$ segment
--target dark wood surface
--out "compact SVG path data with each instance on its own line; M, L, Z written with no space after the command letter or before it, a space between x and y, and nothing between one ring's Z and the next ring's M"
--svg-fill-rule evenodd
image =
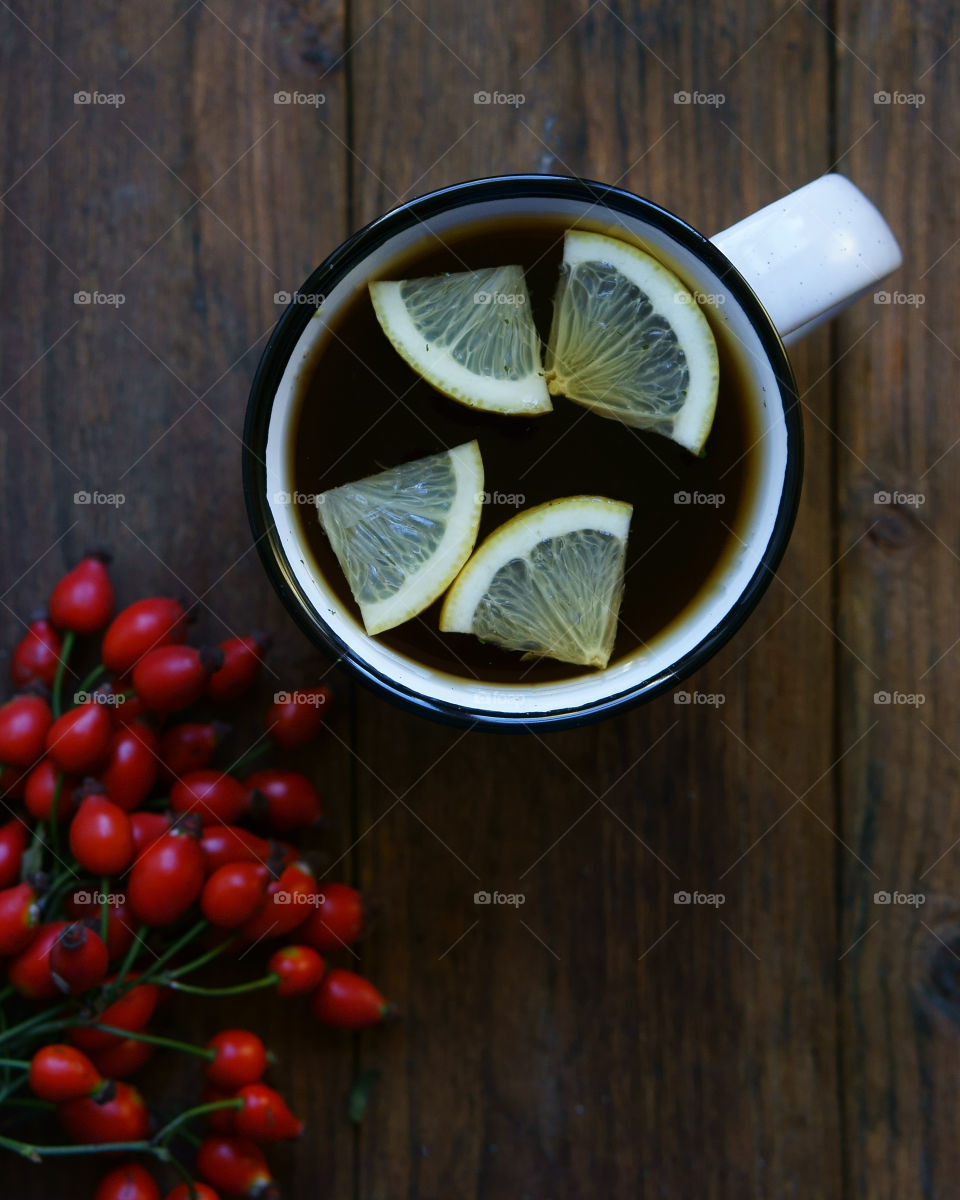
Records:
M324 790L330 824L320 843L331 871L381 898L383 921L358 951L361 966L403 1010L400 1025L351 1038L319 1030L299 1007L255 998L231 1006L230 1021L254 1021L280 1057L273 1076L309 1124L305 1141L272 1154L286 1197L865 1197L901 1200L955 1195L960 954L957 687L958 470L957 198L960 188L955 14L947 4L779 3L774 8L622 3L274 3L20 3L0 4L2 203L0 207L0 426L3 641L7 646L60 572L94 540L114 546L121 600L158 589L195 597L206 637L266 626L279 635L263 690L326 678L339 693L329 738L305 762ZM581 174L629 186L712 232L833 167L851 176L884 210L904 248L905 266L885 287L923 296L922 306L861 303L791 352L806 407L807 465L801 511L783 567L751 621L693 683L727 698L719 711L659 701L590 729L511 739L456 732L408 716L337 675L285 618L252 549L239 486L240 434L249 381L278 310L273 292L292 289L348 232L403 199L447 182L509 170ZM93 1167L33 1167L3 1159L0 1193L27 1198L85 1194ZM197 1086L195 1070L151 1064L147 1089L169 1108ZM161 1022L199 1039L224 1023L222 1011L172 1002ZM362 1127L346 1121L345 1093L360 1067L382 1072ZM472 893L482 887L525 893L520 912L477 910ZM673 904L678 888L724 892L722 910L694 911ZM120 309L74 305L80 289L124 293ZM720 109L675 105L679 89L724 93ZM524 93L520 109L474 105L477 90ZM123 492L119 509L74 505L75 491ZM319 108L275 106L277 90L324 94ZM122 107L74 105L80 89L124 94ZM874 904L881 890L924 894L922 908ZM925 94L923 106L874 104L879 90ZM873 703L882 691L924 694L922 708ZM923 494L921 507L875 502L881 490Z

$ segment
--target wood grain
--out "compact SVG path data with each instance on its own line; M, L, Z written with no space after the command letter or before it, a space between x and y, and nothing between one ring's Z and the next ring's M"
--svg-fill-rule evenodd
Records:
M832 764L832 641L826 581L795 603L831 566L830 457L827 438L814 428L803 508L785 568L752 623L692 684L729 700L719 713L677 708L669 698L595 729L519 741L423 728L411 734L406 717L359 696L357 751L371 769L358 771L361 878L391 889L388 906L405 936L370 942L363 962L406 1012L405 1039L365 1042L362 1061L382 1064L383 1076L362 1141L360 1195L840 1195L841 1161L835 1008L833 839L818 819L833 820L830 780L806 792ZM750 55L736 64L725 19L704 25L701 12L535 6L506 37L492 12L488 32L466 34L438 4L417 9L433 35L399 8L374 27L378 6L359 5L358 30L373 26L354 52L354 70L371 84L354 104L357 208L364 218L404 191L412 169L395 151L406 130L418 165L440 160L421 186L470 175L538 169L617 180L683 213L703 229L719 229L828 167L823 96L828 91L829 43L799 12L787 15L768 48L788 73L769 110L759 111L752 100L764 67ZM821 333L795 357L804 389L828 370L828 336ZM480 888L525 892L526 902L517 915L476 908L471 893ZM672 894L682 888L727 892L720 914L678 909ZM476 81L527 97L517 112L472 105ZM722 111L674 105L675 90L727 91ZM409 94L382 69L389 55L419 85ZM441 92L442 116L418 122L423 97ZM818 383L807 398L817 412L829 409L829 387ZM745 50L766 28L759 18L736 33ZM799 794L816 816L798 807L764 839ZM713 177L734 181L732 188L703 186Z
M835 166L875 198L905 245L905 268L884 288L924 296L924 305L862 303L791 352L805 406L807 467L798 524L781 570L751 621L688 686L726 698L720 709L676 706L670 696L591 729L515 739L459 732L413 719L333 674L339 702L323 752L303 759L324 790L330 825L316 845L328 877L352 879L383 901L383 922L351 958L402 1008L402 1023L349 1040L319 1030L301 1008L256 998L230 1007L230 1022L260 1029L281 1059L273 1074L311 1131L300 1144L270 1152L287 1199L422 1197L943 1197L960 1168L955 1136L960 918L952 874L957 852L957 511L957 199L956 17L944 6L778 4L772 8L568 0L451 6L432 0L146 3L14 4L0 7L2 202L0 206L0 459L4 645L64 568L92 541L114 545L121 599L171 589L195 602L204 638L266 626L279 636L259 697L330 670L287 620L255 558L239 491L239 440L248 386L277 305L349 231L411 195L460 179L515 170L580 174L620 184L672 208L708 234ZM35 1167L3 1160L3 1193L28 1198L91 1193L94 1165ZM144 1076L161 1118L199 1091L199 1073L162 1056ZM200 1040L224 1014L171 1001L163 1027ZM363 1126L347 1123L343 1102L357 1068L381 1071ZM682 889L724 893L718 912L674 904ZM523 892L519 910L475 906L475 891ZM923 908L874 905L879 890L925 894ZM924 106L874 104L877 90L925 93ZM73 104L76 90L123 93L123 106ZM80 490L124 493L121 507L74 504ZM923 707L873 704L879 690L926 695ZM123 306L73 304L81 290L124 294ZM874 502L876 490L925 495L923 506ZM476 105L477 91L522 94L518 105ZM721 105L675 104L681 91L722 94ZM237 716L236 752L256 736L255 720ZM324 96L312 105L276 105L281 91Z
M7 105L2 122L5 204L0 210L3 336L0 381L5 406L0 431L4 493L0 532L5 551L3 643L13 645L22 618L43 602L55 578L93 542L113 546L121 603L152 592L183 594L198 614L196 636L213 642L250 629L272 629L279 635L254 709L260 713L276 689L322 677L330 665L295 631L267 583L252 545L240 487L240 434L249 385L265 338L280 312L273 292L297 286L328 248L346 236L345 129L344 14L337 3L247 5L214 0L207 5L44 4L0 13ZM312 1139L274 1155L286 1196L311 1195L318 1177L331 1197L353 1195L353 1145L343 1108L353 1071L351 1039L321 1036L303 1008L251 996L229 1008L172 1001L162 1020L167 1030L201 1041L225 1024L252 1024L279 1056L275 1073L296 1109L311 1112ZM326 798L330 827L318 846L322 855L337 857L351 841L351 760L334 739L309 766ZM92 1194L94 1164L33 1167L4 1159L2 1192L23 1197ZM203 1083L197 1068L162 1055L148 1068L143 1084L161 1119L195 1098ZM323 121L314 108L274 105L275 90L325 93ZM230 746L238 756L259 733L253 713L237 715ZM80 89L125 95L123 106L74 106L73 93ZM125 294L123 307L73 305L75 290ZM75 506L77 490L124 494L123 506ZM352 725L348 689L343 689L333 732L349 743ZM30 165L63 134L63 139L30 171Z
M956 18L929 5L890 14L870 4L842 4L840 33L851 45L865 47L860 62L848 54L839 58L839 149L853 145L843 168L864 181L901 240L905 265L882 288L897 299L919 295L923 303L861 304L837 322L839 345L853 347L836 370L838 491L840 540L863 539L837 571L839 632L857 653L841 658L838 716L842 742L873 729L841 765L845 839L870 870L846 854L841 859L842 942L845 948L841 1013L850 1194L873 1197L947 1196L955 1189L960 1157L952 1131L959 1117L954 1081L960 1060L957 1033L957 866L958 694L956 665L958 549L957 396L959 343L949 314L960 277L957 249L957 75L946 50L957 37ZM923 896L923 906L873 903L876 891ZM924 103L874 104L877 91L924 95ZM873 703L877 691L925 697L923 705ZM875 40L869 32L889 19L888 36Z

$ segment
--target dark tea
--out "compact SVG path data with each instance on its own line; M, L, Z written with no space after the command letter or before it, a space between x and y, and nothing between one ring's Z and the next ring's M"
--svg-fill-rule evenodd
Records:
M720 383L715 420L702 458L660 436L627 427L556 395L552 413L530 418L476 412L437 392L399 356L380 327L365 288L338 312L316 347L297 394L289 449L292 485L300 497L311 496L476 438L483 458L486 495L477 543L520 510L557 498L581 494L604 496L633 505L618 633L610 667L671 626L739 549L738 535L746 515L755 463L758 422L734 340L709 304L702 306L718 344ZM523 265L534 318L542 340L548 335L568 219L515 217L488 221L444 234L442 242L431 235L376 276L390 280L514 264ZM377 637L393 649L430 667L461 678L527 684L571 678L591 671L548 659L529 660L464 634L443 634L437 629L442 598L414 619ZM315 569L359 622L359 611L311 503L299 503L296 514Z

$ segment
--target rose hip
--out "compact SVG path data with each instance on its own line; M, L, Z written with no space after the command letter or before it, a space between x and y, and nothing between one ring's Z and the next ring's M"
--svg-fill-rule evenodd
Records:
M160 1189L145 1167L137 1163L128 1163L114 1169L102 1178L94 1194L93 1200L160 1200Z
M271 877L267 865L257 862L232 862L224 865L211 874L204 885L201 895L201 908L208 921L219 928L230 929L237 928L253 917L265 902Z
M317 897L318 902L298 929L297 936L299 940L325 953L350 946L358 940L364 930L365 910L362 894L355 889L342 883L324 882Z
M245 1197L249 1200L274 1200L279 1194L276 1189L265 1158L256 1143L250 1139L230 1136L212 1136L204 1139L197 1151L196 1166L198 1172L218 1190L231 1197Z
M109 963L107 947L98 934L79 923L72 923L61 931L50 950L49 965L56 984L62 991L72 993L84 992L101 983L106 975Z
M284 869L278 879L268 885L266 902L249 920L240 927L240 935L244 940L255 942L263 938L283 937L302 921L305 907L312 900L316 890L316 881L306 864L295 862Z
M29 1072L29 1085L35 1096L43 1100L57 1104L73 1099L96 1095L102 1092L105 1080L101 1073L84 1053L72 1046L63 1044L49 1044L38 1050L31 1060Z
M268 710L264 722L265 728L275 743L282 748L291 749L305 744L314 738L326 720L331 698L330 688L319 687L314 689L280 693Z
M314 994L311 1003L314 1015L325 1024L344 1029L360 1030L379 1023L391 1012L391 1007L381 994L368 980L347 970L336 968L329 971Z
M186 645L166 645L150 650L135 665L132 672L133 687L147 707L161 713L171 712L188 707L201 697L208 677L222 663L222 652L206 648L197 649Z
M108 671L119 677L126 676L143 656L155 648L182 642L186 636L187 618L183 605L178 600L162 597L148 597L130 604L117 615L106 631L102 645L102 660Z
M53 685L62 652L62 640L50 621L44 614L33 618L28 625L27 632L16 646L11 657L10 676L15 687L22 688L34 682L41 683L50 689Z
M149 1131L149 1119L145 1103L137 1088L119 1080L115 1085L114 1098L99 1103L90 1097L68 1101L59 1107L58 1114L61 1123L73 1141L82 1144L92 1144L136 1141L145 1139Z
M130 872L127 883L127 899L133 914L138 921L157 926L170 925L180 919L198 898L203 887L206 865L204 855L198 840L186 829L176 828L150 844L136 860Z
M49 962L50 951L59 934L66 925L62 920L38 926L33 939L28 946L9 962L7 969L7 980L20 995L34 999L50 999L60 994L50 971Z
M135 935L135 921L121 893L107 897L101 902L96 891L79 889L67 896L64 906L65 914L75 920L93 921L99 930L102 907L107 906L107 949L110 960L114 961L123 957L132 945Z
M281 833L289 832L315 823L320 817L322 812L320 799L312 783L302 774L287 770L269 768L254 773L245 780L249 795L248 800L251 813L264 821L271 830Z
M39 907L35 890L29 882L23 882L0 891L0 956L16 955L28 947L36 935L39 918Z
M83 635L96 633L106 625L113 611L114 593L107 569L109 555L97 552L86 557L57 583L51 595L49 607L50 616L55 626Z
M220 1200L219 1194L206 1184L199 1182L195 1182L191 1185L184 1183L179 1184L165 1196L163 1200ZM259 1194L266 1200L266 1193Z
M258 836L243 828L229 824L206 825L202 831L201 842L209 873L230 862L241 861L271 862L278 857L276 850L280 848L280 858L284 866L295 860L296 854L295 850L283 843L272 842Z
M22 768L32 766L43 753L47 735L53 721L51 710L45 699L37 695L20 695L0 706L0 762L6 766Z
M276 976L278 981L276 990L278 995L285 996L308 994L318 986L324 976L326 965L322 957L311 946L299 945L290 945L277 950L268 961L268 971Z
M112 721L105 705L89 700L58 717L49 728L46 737L46 752L61 771L80 775L94 771L103 764L108 752L113 731Z
M53 800L57 790L57 782L62 774L50 758L44 758L27 775L24 790L24 805L32 817L39 822L51 820ZM75 810L74 792L77 785L75 777L64 775L60 788L57 806L57 821L68 820Z
M229 775L215 770L206 769L191 772L175 782L170 790L170 804L173 811L180 814L196 811L204 821L221 821L229 824L245 814L248 803L247 792L243 784Z
M230 1091L260 1080L268 1064L266 1048L260 1038L245 1029L227 1029L219 1032L207 1043L207 1048L215 1052L215 1057L204 1068L205 1076L215 1087Z
M159 766L157 736L151 728L141 722L134 722L114 732L109 746L107 763L100 776L111 801L127 812L131 812L142 804L149 794L157 777Z
M157 1046L139 1039L128 1038L90 1054L98 1070L108 1079L124 1079L134 1074L144 1066L154 1054Z
M205 690L207 698L218 703L236 700L246 693L255 683L259 674L263 659L273 639L269 634L256 633L242 638L232 638L220 643L219 648L223 656L222 664L207 680Z
M239 1088L238 1095L243 1101L243 1107L237 1110L235 1120L237 1132L258 1142L269 1142L299 1137L303 1130L303 1122L294 1116L279 1093L265 1084L257 1082Z
M158 812L138 811L130 814L130 820L135 856L139 855L146 847L154 842L171 828L172 820L172 814L165 812Z
M134 852L133 839L129 816L122 809L100 795L92 794L84 798L70 824L69 841L71 852L83 868L97 876L120 874L130 863Z
M153 1014L159 998L159 990L155 984L146 983L136 985L117 1000L105 1008L98 1018L99 1023L133 1033L143 1030ZM125 1039L118 1035L83 1025L73 1025L66 1031L70 1041L88 1054L96 1054L107 1048L120 1045Z
M160 736L159 753L162 764L161 771L166 778L179 778L189 772L206 768L212 759L217 747L228 734L230 727L222 722L215 721L204 723L183 723L170 727Z
M13 885L20 877L23 854L27 844L28 827L21 819L15 818L0 826L0 889L5 889Z

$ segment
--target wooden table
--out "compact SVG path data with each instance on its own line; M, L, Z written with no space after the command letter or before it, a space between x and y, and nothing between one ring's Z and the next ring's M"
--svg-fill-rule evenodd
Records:
M578 174L618 183L673 208L709 233L832 168L847 174L877 202L903 243L905 267L884 286L916 303L861 303L792 352L805 406L807 470L799 521L781 571L752 620L693 683L727 697L722 709L676 707L668 697L594 728L517 739L465 734L410 717L339 676L330 735L309 762L327 799L326 864L382 899L383 921L359 950L360 965L402 1008L402 1024L353 1038L319 1030L300 1006L254 998L229 1008L230 1023L256 1022L281 1059L272 1075L310 1126L304 1142L271 1155L287 1198L508 1197L945 1197L957 1194L960 988L957 624L960 452L957 407L960 151L956 12L947 4L718 4L517 0L512 4L178 1L174 3L0 4L3 93L0 240L3 641L8 645L60 572L94 540L113 545L121 601L155 590L196 599L202 637L271 626L278 641L262 690L318 680L329 668L282 611L253 551L239 486L240 434L249 382L279 309L273 293L294 288L343 236L406 197L455 180L510 170ZM2 1159L4 1196L73 1196L97 1176L91 1164L38 1168ZM200 1089L197 1069L166 1058L149 1067L144 1088L168 1110ZM203 1038L224 1023L224 1010L172 1002L159 1025ZM382 1072L361 1127L345 1119L345 1097L357 1070ZM477 911L479 886L526 893L522 911ZM675 906L678 888L724 892L720 911ZM476 91L522 93L523 106L474 104ZM923 907L876 904L877 891L923 894ZM81 490L124 494L122 506L75 504ZM721 106L675 104L681 90L723 94ZM923 695L923 706L874 703L878 691ZM78 291L123 294L123 305L74 303ZM923 504L877 503L876 491L920 494ZM876 103L879 92L920 93L923 103ZM279 91L324 97L311 103L275 104Z

